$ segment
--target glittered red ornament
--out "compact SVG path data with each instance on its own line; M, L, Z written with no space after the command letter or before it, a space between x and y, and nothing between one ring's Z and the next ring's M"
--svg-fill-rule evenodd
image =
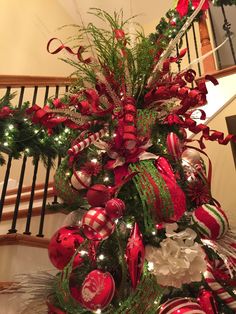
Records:
M171 299L162 304L159 312L157 313L162 314L206 314L202 309L200 305L195 301L191 299L187 298L175 298Z
M77 226L68 226L59 229L53 236L50 241L48 248L48 252L50 260L55 267L61 270L69 263L75 252L79 246L83 243L84 239L80 233L80 228ZM84 262L79 253L75 257L73 264L74 268Z
M88 190L87 195L87 200L89 204L93 207L102 206L104 206L106 202L110 199L110 195L109 188L106 186L101 184L97 184L95 185L94 185Z
M122 217L124 213L125 209L125 204L121 199L117 198L112 198L106 203L105 208L106 212L111 219L117 219Z
M172 26L176 26L176 21L177 20L173 19L169 21L170 25Z
M144 261L145 251L142 239L142 235L140 231L137 223L136 222L131 232L128 242L126 250L126 260L128 267L130 277L132 286L135 290L142 274L143 267Z
M217 309L217 305L212 292L205 289L201 289L198 298L198 302L203 310L204 310L206 314L215 314L219 313Z
M93 240L99 241L104 240L110 236L114 230L115 226L115 225L106 212L103 208L99 207L94 207L96 208L91 208L83 217L81 222L83 231L85 235L88 239Z
M111 302L115 292L115 284L114 280L112 276L109 272L103 272L99 270L93 270L88 274L80 287L74 282L70 280L70 290L72 297L84 307L92 311L95 311L99 309L103 309L107 307Z

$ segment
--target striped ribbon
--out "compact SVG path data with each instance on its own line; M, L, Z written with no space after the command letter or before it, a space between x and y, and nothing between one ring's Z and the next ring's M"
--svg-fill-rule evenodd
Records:
M208 263L207 267L207 271L204 273L204 277L208 285L211 289L228 307L234 311L236 311L236 302L235 297L234 297L218 282L216 280L214 276L214 271L212 265Z

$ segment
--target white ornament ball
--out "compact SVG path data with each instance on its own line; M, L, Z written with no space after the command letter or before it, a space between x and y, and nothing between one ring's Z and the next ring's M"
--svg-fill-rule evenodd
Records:
M200 158L200 154L197 150L188 148L182 153L182 159L186 160L191 164L196 164L200 163L201 157Z
M85 189L91 185L91 175L83 171L76 171L76 174L73 174L71 178L71 184L74 189L79 190Z

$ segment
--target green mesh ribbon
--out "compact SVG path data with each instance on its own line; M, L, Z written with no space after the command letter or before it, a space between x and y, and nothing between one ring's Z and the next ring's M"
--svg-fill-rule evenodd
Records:
M158 285L157 285L155 277L149 274L144 274L137 288L126 300L122 302L120 306L117 310L112 313L117 314L123 314L127 313L132 314L156 314L159 307L161 299L163 295L163 289ZM111 313L113 312L109 312L109 314Z
M139 173L132 179L135 185L140 197L142 203L144 218L144 225L147 232L151 232L154 228L154 224L162 221L166 219L171 217L174 213L174 209L172 201L171 196L164 180L154 165L152 160L146 160L135 164L131 164L129 167L131 171Z
M156 121L158 116L158 112L154 110L144 109L140 110L140 108L137 113L137 125L138 135L150 138L151 136L151 131Z
M102 313L107 314L123 314L127 313L132 314L156 314L159 307L161 299L163 295L163 290L156 282L156 278L152 275L146 271L143 275L141 280L135 291L130 294L125 300L121 300L117 305L110 304L107 308L102 311ZM69 314L85 314L94 313L82 307L70 296L69 281L70 276L72 271L72 263L70 263L63 271L58 278L56 289L56 305L67 312Z
M61 164L56 171L54 178L54 186L57 194L66 204L70 204L79 203L81 198L80 194L70 186L70 177L66 175L66 173L71 170L68 168L68 159L64 159Z

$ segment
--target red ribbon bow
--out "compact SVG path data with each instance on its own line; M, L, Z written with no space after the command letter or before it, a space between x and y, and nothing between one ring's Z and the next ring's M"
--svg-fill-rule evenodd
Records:
M180 16L181 17L186 16L188 12L188 9L190 1L188 0L179 0L177 4L177 5L176 9ZM205 0L205 1L201 9L203 10L207 10L209 7L209 0ZM192 0L192 4L195 9L199 6L200 0Z
M3 118L1 119L9 117L14 111L12 110L7 106L3 106L0 110L0 118Z

